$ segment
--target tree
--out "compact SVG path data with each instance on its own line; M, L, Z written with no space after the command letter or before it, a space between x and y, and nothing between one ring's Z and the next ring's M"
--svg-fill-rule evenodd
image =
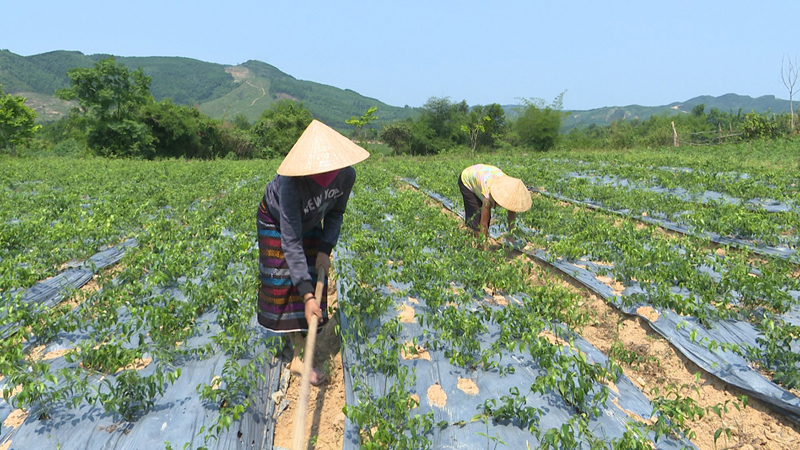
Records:
M766 114L759 114L752 112L746 114L742 127L745 137L749 140L766 139L775 137L776 127L775 122Z
M794 60L789 59L784 56L781 68L781 78L789 93L790 109L790 129L793 133L795 125L795 116L793 110L793 95L795 91L795 86L800 75L800 66L796 56Z
M155 141L157 148L157 156L170 158L181 157L208 157L204 152L205 148L201 143L199 128L200 114L196 109L173 104L170 100L163 100L157 103L152 103L143 108L142 115L142 122L147 125Z
M460 125L466 124L469 108L466 102L454 103L447 97L441 98L431 97L423 107L423 111L417 123L420 124L420 130L426 131L418 136L429 135L426 145L432 148L436 152L454 145L465 143L465 135Z
M404 153L410 150L412 139L412 131L410 126L406 123L398 123L394 124L386 124L380 134L381 140L394 150L395 153Z
M478 142L478 137L480 133L484 133L486 129L485 125L493 120L489 116L480 114L480 111L474 109L469 116L467 124L460 125L463 132L468 132L470 147L474 155Z
M382 141L391 147L397 153L408 153L412 155L424 155L437 153L440 149L436 145L435 133L430 128L426 122L419 120L414 122L413 118L408 118L402 122L385 125L380 135Z
M248 131L252 126L252 125L246 115L242 113L236 114L231 122L234 126L240 130Z
M366 111L361 117L353 116L349 119L345 121L348 125L354 126L359 131L363 131L363 134L361 134L361 142L362 146L366 149L367 148L366 127L368 125L375 120L379 118L373 114L377 111L377 106L373 106Z
M75 113L86 117L87 144L94 153L105 156L151 156L155 151L153 144L155 140L150 131L140 120L141 108L154 100L149 89L151 78L144 75L142 69L131 72L112 57L97 61L93 68L75 68L67 72L72 87L56 91L56 96L65 100L77 100L79 105Z
M35 124L36 112L24 105L25 98L12 96L11 94L5 94L0 84L0 149L9 148L13 156L17 145L29 143L36 131L42 127Z
M78 100L81 109L84 113L94 115L100 118L113 117L119 120L129 117L138 111L138 107L143 105L152 100L149 88L152 79L144 75L143 70L139 69L131 73L127 67L117 63L114 58L110 57L97 61L93 68L75 68L68 71L71 87L66 89L56 91L56 96L65 100Z
M480 115L487 116L492 120L484 123L484 132L478 136L478 145L484 147L495 147L497 140L501 139L505 133L506 129L506 123L505 112L501 105L494 103L486 106L476 106L472 109L478 111Z
M280 100L263 112L261 116L251 129L254 136L256 146L262 149L262 155L266 157L281 157L286 155L313 119L311 112L301 103L297 103L291 100Z
M553 148L557 143L561 126L563 99L564 91L554 99L550 105L546 105L542 99L521 99L525 105L514 125L522 145L530 146L535 149L544 151Z

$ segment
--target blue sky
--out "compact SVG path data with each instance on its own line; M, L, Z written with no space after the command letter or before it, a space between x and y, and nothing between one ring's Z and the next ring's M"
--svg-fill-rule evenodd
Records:
M266 62L299 79L347 88L396 106L421 106L431 97L445 97L470 104L516 104L520 98L542 98L548 103L565 90L564 108L579 110L635 104L654 107L703 95L739 94L753 96L772 95L788 100L788 92L781 80L782 58L800 58L800 35L795 25L800 8L798 0L728 1L525 1L419 0L358 2L285 0L193 1L141 1L47 0L26 2L6 0L1 7L0 47L25 56L56 50L77 50L86 54L105 53L123 56L180 56L233 66L251 59Z

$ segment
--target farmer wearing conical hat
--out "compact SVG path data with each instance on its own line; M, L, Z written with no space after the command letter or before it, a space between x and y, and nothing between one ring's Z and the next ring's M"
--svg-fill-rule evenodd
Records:
M257 222L259 253L260 287L258 291L258 320L261 325L275 332L287 334L294 347L294 355L290 368L293 374L301 376L303 365L300 355L304 345L304 336L312 315L317 315L321 327L328 319L327 308L327 285L321 299L315 298L314 287L318 272L330 269L330 253L337 243L347 203L357 175L351 166L367 158L369 153L323 123L314 120L306 129L278 168L276 176L267 185L257 213ZM325 382L325 375L315 368L311 374L311 383L317 385Z
M458 177L458 185L463 197L465 212L465 221L467 226L475 232L476 236L482 233L488 238L488 231L492 209L499 205L508 211L508 231L513 230L516 213L527 211L532 205L531 195L521 180L507 175L499 168L491 165L477 164L464 169Z

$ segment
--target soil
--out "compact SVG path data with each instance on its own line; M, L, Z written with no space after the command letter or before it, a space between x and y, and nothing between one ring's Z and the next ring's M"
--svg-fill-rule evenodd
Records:
M240 66L230 66L225 68L225 72L229 73L233 77L234 81L238 83L244 80L250 76L250 72L248 68Z
M622 366L626 376L636 384L648 398L652 399L667 392L670 386L676 387L681 395L692 399L702 408L728 404L728 411L723 413L721 418L711 411L702 418L686 423L694 434L693 443L700 449L750 448L795 449L800 445L800 434L795 426L784 420L763 403L750 398L747 406L739 411L732 404L739 404L737 396L741 394L731 387L704 372L653 331L643 319L626 316L594 295L589 294L590 310L596 311L594 322L582 329L580 334L602 352L608 354L613 343L620 342L626 350L633 352L643 360L638 364ZM723 432L715 447L713 439L714 433L720 428L730 428L730 441ZM695 374L699 374L699 379L695 383Z
M343 410L345 403L345 395L343 369L341 354L341 338L335 332L337 325L336 316L331 314L331 318L318 334L314 356L314 367L323 368L328 377L328 381L319 387L311 386L306 419L306 436L312 437L309 442L308 449L342 449L343 443L345 416ZM273 445L288 449L293 448L294 425L300 388L300 379L292 376L286 394L290 406L277 417ZM332 281L328 300L331 307L336 308L335 285Z
M412 306L405 304L401 304L399 318L402 323L413 323L415 318L415 310Z
M638 308L637 308L636 312L643 317L647 318L651 322L655 322L661 315L653 308L649 306L643 306Z
M404 360L413 360L420 359L424 360L431 361L430 353L422 346L418 345L415 346L412 342L405 342L405 348L401 356Z
M21 409L16 409L9 414L7 418L3 422L3 427L7 429L12 428L10 429L16 428L21 425L28 416L28 412Z
M625 288L623 284L617 281L610 277L601 275L596 275L595 278L599 281L609 286L614 292L617 296L621 296Z
M505 296L501 294L496 292L488 287L484 287L484 291L487 296L485 299L489 303L500 306L506 306L509 304L508 300Z
M476 395L479 393L479 389L475 382L470 379L463 378L459 377L457 386L460 390L469 395Z
M433 406L440 407L440 408L445 406L447 401L447 396L440 384L436 383L428 387L427 394L428 400L430 405Z
M73 350L65 349L51 351L44 353L45 345L40 345L31 350L31 352L25 357L30 361L47 361L56 359Z

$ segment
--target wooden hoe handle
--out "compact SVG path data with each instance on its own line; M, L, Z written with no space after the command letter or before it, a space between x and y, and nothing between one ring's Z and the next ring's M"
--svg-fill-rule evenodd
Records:
M310 389L310 378L313 365L313 358L318 325L318 317L314 314L308 324L308 332L303 359L303 369L301 381L300 391L294 423L293 450L307 450L307 440L305 434L305 427ZM323 294L327 273L323 271L318 274L315 299L321 304L320 300Z

